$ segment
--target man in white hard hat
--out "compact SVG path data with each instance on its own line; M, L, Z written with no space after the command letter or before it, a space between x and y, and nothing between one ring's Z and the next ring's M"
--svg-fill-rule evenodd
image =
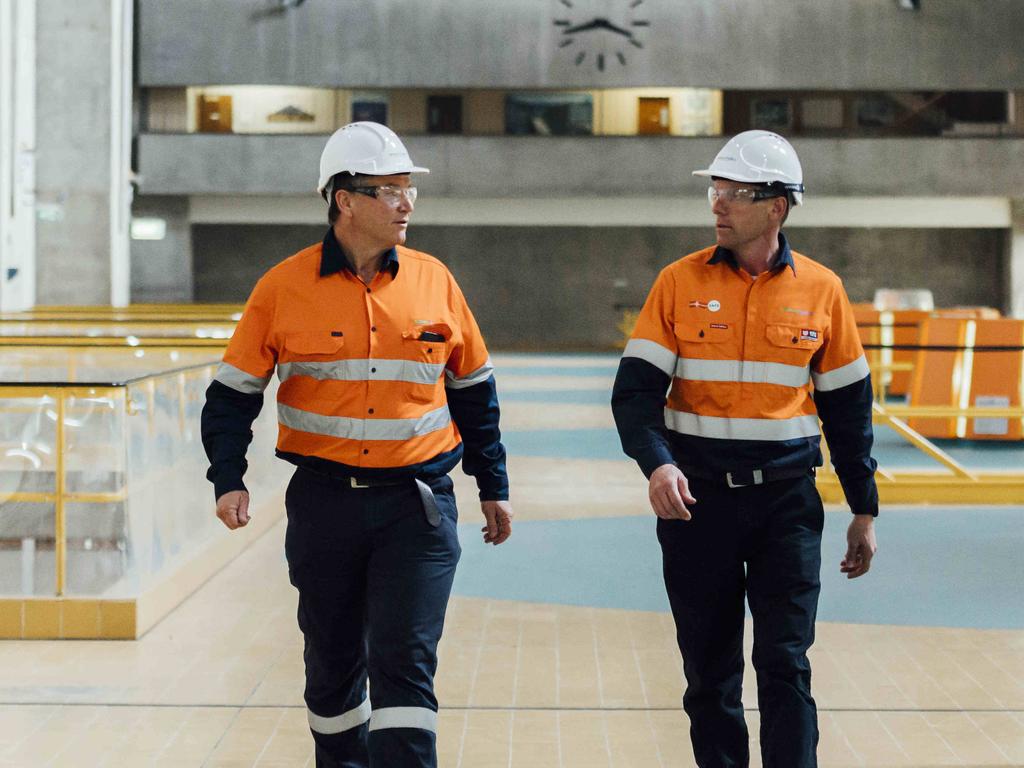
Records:
M321 157L318 190L328 204L329 227L323 239L273 267L257 283L208 393L201 426L220 518L230 530L248 524L249 497L242 480L251 425L261 408L264 390L275 370L279 378L277 455L297 466L285 496L288 521L285 546L290 578L299 593L298 621L305 640L306 700L318 767L418 768L436 765L437 702L433 689L437 647L460 548L456 531L457 513L449 472L458 463L477 480L485 521L483 541L498 545L510 536L512 518L493 369L482 336L454 278L439 260L403 246L417 192L409 175L428 171L414 165L400 139L384 125L357 121L330 137Z
M876 548L873 521L879 508L872 456L872 385L850 304L838 276L792 249L780 230L792 207L802 203L804 175L793 147L778 134L750 130L729 140L709 168L694 173L711 179L708 195L715 221L716 245L686 256L665 268L654 283L620 363L611 402L623 447L646 475L663 555L663 572L688 682L683 704L690 719L694 755L700 768L749 765L749 747L741 697L745 597L752 615L760 718L760 744L765 768L816 767L817 720L806 653L813 641L818 598L823 507L814 483L814 467L821 465L819 417L853 516L848 529L848 549L839 567L851 579L867 573Z

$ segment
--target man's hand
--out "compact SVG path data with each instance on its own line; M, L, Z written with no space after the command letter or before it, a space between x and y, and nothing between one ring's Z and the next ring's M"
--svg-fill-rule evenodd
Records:
M481 501L481 508L486 520L486 524L482 529L484 542L496 545L503 543L512 535L512 520L514 514L510 501L495 500Z
M217 500L216 511L217 516L227 528L233 530L246 525L250 519L248 512L249 502L249 495L247 491L232 491L224 494Z
M690 520L692 515L685 504L696 504L696 500L690 493L687 479L680 469L672 464L664 464L656 469L651 475L649 485L649 500L654 511L659 518L667 520L677 519Z
M867 514L854 515L847 532L848 550L840 565L840 572L846 574L848 579L856 578L867 573L877 548L872 516Z

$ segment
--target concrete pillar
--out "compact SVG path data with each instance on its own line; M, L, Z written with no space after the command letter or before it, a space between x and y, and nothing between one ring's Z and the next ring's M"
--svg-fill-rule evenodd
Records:
M1008 288L1008 311L1011 316L1018 319L1024 319L1024 199L1013 199L1011 203L1011 226L1008 236L1006 266L1007 264L1006 284Z
M0 0L0 311L18 311L31 308L35 301L36 234L35 229L36 205L35 191L36 137L35 112L36 0Z
M36 102L37 136L36 195L40 215L37 228L37 301L41 304L127 304L129 297L130 154L132 0L37 0Z

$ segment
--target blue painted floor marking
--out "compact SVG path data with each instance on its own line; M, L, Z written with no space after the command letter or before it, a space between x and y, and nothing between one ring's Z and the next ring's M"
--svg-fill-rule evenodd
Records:
M869 575L850 582L838 572L838 564L845 551L845 533L849 518L845 513L828 512L823 539L822 593L818 620L855 623L1014 629L1024 629L1024 598L1021 594L1021 555L1024 550L1024 507L993 507L977 509L909 508L885 508L877 525L881 551ZM649 516L561 521L518 521L511 541L496 548L481 543L478 522L460 526L463 553L453 589L458 595L616 609L668 611L668 604L661 578L661 554L655 535L655 517Z

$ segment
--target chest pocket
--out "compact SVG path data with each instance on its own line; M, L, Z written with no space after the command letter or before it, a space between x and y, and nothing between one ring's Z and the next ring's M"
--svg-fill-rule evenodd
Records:
M403 358L406 362L404 379L407 384L407 393L410 400L419 403L428 403L437 402L444 373L444 367L448 359L452 337L452 330L446 323L435 323L427 325L415 325L403 333Z
M680 357L687 357L711 359L727 354L735 338L735 330L732 324L719 322L705 322L674 323L674 332Z
M801 326L778 324L768 324L766 328L766 338L768 342L772 362L776 362L803 367L809 365L812 357L822 345L824 338L824 330L816 325Z
M343 357L344 337L341 332L323 331L288 333L284 338L284 353L281 357L281 362L308 361L312 362L337 360Z

